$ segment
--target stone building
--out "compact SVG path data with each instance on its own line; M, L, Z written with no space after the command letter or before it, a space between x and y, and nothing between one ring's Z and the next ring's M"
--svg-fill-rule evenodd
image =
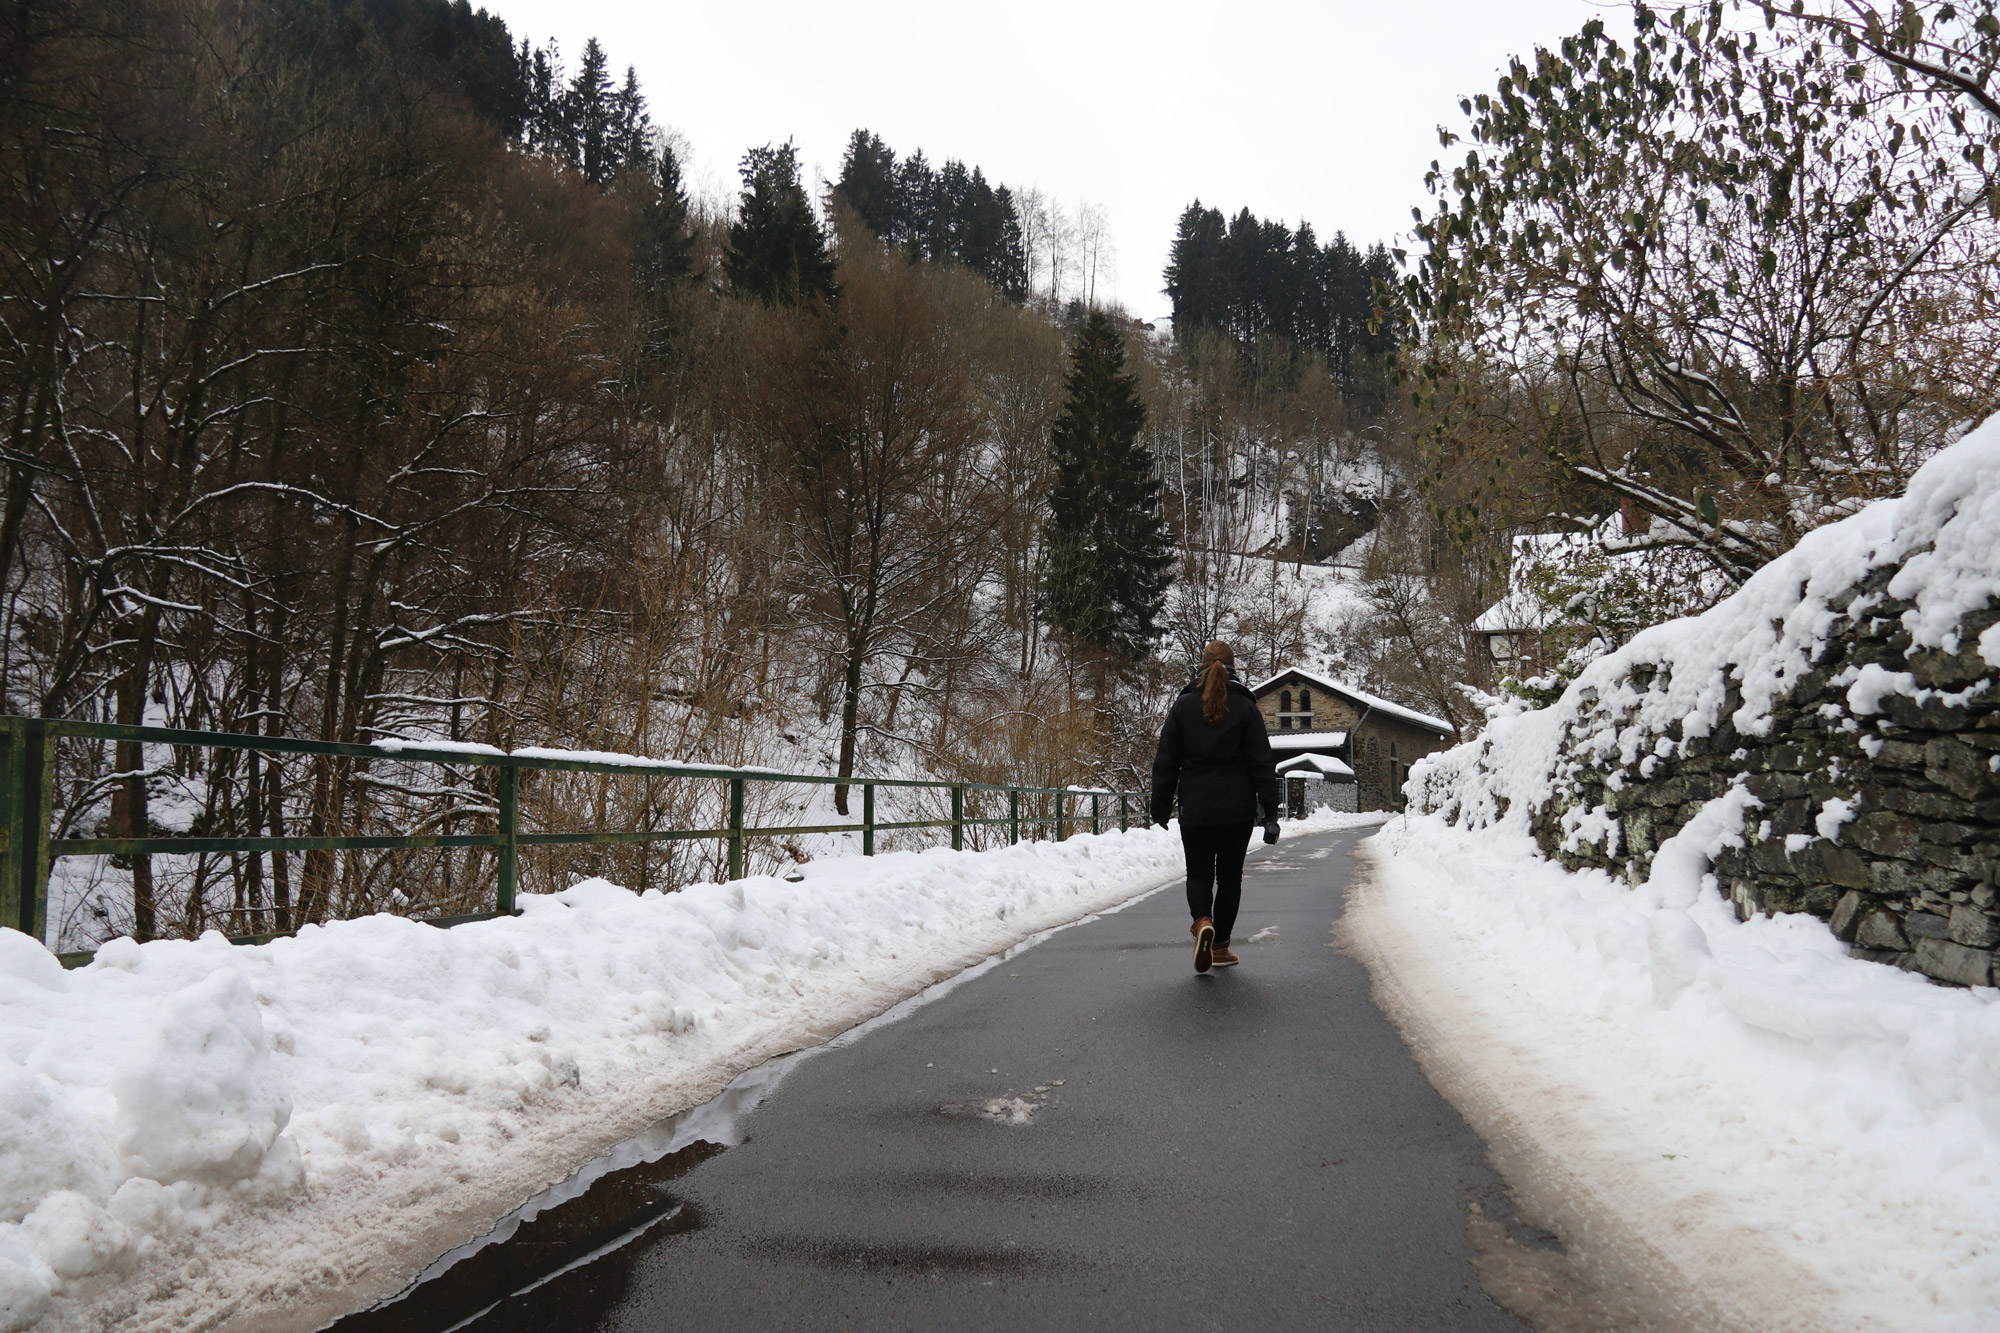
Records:
M1285 815L1290 818L1302 818L1312 810L1328 808L1343 812L1356 812L1358 802L1358 788L1353 771L1345 762L1333 756L1319 753L1302 753L1279 761L1276 767L1283 784Z
M1264 717L1271 743L1281 762L1306 754L1332 757L1350 770L1355 788L1353 810L1401 809L1409 766L1418 758L1455 743L1456 733L1448 722L1393 703L1324 676L1299 668L1286 668L1250 688ZM1319 768L1323 781L1329 770Z

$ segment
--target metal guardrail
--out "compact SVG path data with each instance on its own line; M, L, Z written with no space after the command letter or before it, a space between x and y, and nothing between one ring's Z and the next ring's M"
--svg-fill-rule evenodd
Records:
M820 833L860 833L863 855L873 856L879 832L950 828L952 849L963 850L967 827L1008 827L1010 845L1051 824L1059 841L1086 824L1101 834L1108 817L1106 798L1116 798L1118 829L1129 829L1136 796L1143 815L1145 793L892 778L843 777L675 763L623 756L582 757L561 752L515 751L410 742L361 744L68 720L0 716L0 921L40 941L46 928L48 881L54 859L67 856L223 853L281 853L344 850L492 848L498 857L494 910L449 917L420 918L442 926L514 914L521 848L709 839L727 842L726 878L743 878L750 839ZM498 768L496 830L491 834L244 837L205 836L58 838L50 836L56 744L66 738L400 762ZM522 833L520 829L520 775L523 769L726 781L729 824L721 829ZM858 786L863 810L859 820L836 824L755 827L744 824L747 783ZM950 790L951 819L877 822L875 792L882 787ZM967 794L1004 791L1008 797L1007 817L977 817L967 814ZM1022 814L1022 797L1054 797L1054 815ZM284 930L237 938L239 942L260 942L292 933ZM87 961L88 955L64 954L66 965ZM1081 797L1089 797L1088 815L1074 808Z

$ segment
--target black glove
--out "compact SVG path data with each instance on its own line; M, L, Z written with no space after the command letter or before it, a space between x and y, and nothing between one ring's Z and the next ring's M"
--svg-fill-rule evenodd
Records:
M1280 830L1278 821L1273 819L1265 823L1263 830L1263 840L1266 845L1273 844L1279 842Z

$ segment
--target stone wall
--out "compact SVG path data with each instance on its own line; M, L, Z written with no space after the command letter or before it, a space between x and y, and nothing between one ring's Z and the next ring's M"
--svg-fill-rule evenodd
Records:
M1958 985L1991 985L2000 928L2000 772L2000 686L1975 645L2000 615L1989 609L1966 616L1959 626L1958 651L1911 649L1902 614L1911 606L1887 594L1898 566L1877 569L1829 607L1836 614L1820 659L1777 700L1768 734L1745 737L1727 720L1741 701L1734 694L1721 705L1722 722L1710 735L1682 738L1678 728L1625 740L1619 757L1607 763L1598 745L1584 758L1572 738L1622 724L1639 711L1631 699L1657 687L1659 667L1635 667L1608 695L1625 701L1614 708L1588 692L1566 732L1551 799L1529 814L1529 826L1546 854L1570 866L1598 866L1636 883L1647 875L1655 851L1709 801L1740 783L1760 803L1746 815L1741 848L1724 848L1713 871L1740 913L1805 912L1822 919L1859 955Z

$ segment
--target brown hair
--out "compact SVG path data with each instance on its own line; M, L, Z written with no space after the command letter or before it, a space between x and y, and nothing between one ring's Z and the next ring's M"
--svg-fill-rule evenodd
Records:
M1210 725L1219 725L1229 714L1228 696L1229 668L1234 665L1233 651L1227 643L1217 640L1207 644L1203 650L1201 675L1202 685L1202 715Z

